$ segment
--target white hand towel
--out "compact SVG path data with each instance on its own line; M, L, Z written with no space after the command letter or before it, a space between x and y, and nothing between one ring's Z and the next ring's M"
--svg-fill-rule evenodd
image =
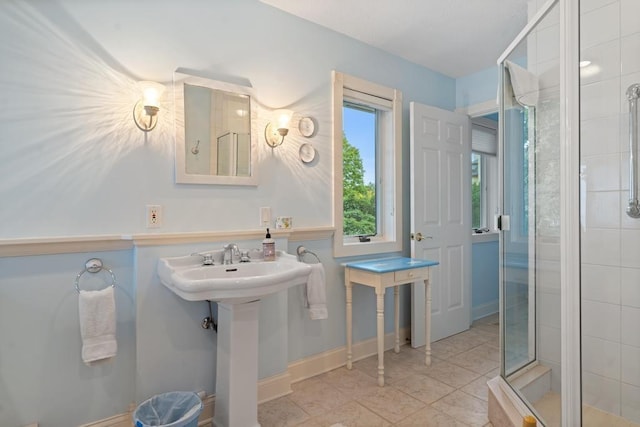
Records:
M536 107L539 95L539 85L537 76L526 69L521 67L510 61L506 60L505 63L506 67L509 71L509 73L513 94L517 102L524 106Z
M112 357L116 355L117 348L116 333L116 316L114 292L114 288L110 286L102 290L96 291L87 291L81 290L79 297L79 312L81 336L83 344L82 347L82 360L88 365L92 362Z
M314 320L324 319L328 318L328 313L326 305L326 293L325 272L322 264L311 264L311 272L308 278L306 286L306 305L308 309L310 318Z

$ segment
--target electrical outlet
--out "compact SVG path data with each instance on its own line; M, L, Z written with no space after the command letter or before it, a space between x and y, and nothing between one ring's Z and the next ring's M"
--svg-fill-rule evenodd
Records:
M269 227L271 224L271 211L270 207L261 207L260 210L260 222L261 226L265 227Z
M162 205L146 205L146 224L147 228L160 228L162 225Z

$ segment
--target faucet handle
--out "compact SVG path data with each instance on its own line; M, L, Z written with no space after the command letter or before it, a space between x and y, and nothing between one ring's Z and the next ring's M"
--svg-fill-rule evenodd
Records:
M241 263L245 263L250 262L249 250L243 250L241 251L240 252L240 261Z
M191 256L199 256L203 258L203 265L214 265L213 255L211 254L196 253L192 253Z

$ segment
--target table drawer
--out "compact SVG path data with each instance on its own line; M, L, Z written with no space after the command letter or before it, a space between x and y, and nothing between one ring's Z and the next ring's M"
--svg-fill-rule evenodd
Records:
M423 279L428 278L428 266L423 268L418 268L403 270L398 271L394 272L394 278L395 282L407 281L408 282L414 281L418 279Z

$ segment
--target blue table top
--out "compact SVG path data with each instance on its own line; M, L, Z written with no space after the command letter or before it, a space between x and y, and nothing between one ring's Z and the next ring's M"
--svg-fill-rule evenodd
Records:
M439 264L439 262L430 260L409 258L407 257L393 257L391 258L383 258L371 260L348 262L343 265L346 267L363 270L376 273L384 273L402 270L417 268L434 266Z

